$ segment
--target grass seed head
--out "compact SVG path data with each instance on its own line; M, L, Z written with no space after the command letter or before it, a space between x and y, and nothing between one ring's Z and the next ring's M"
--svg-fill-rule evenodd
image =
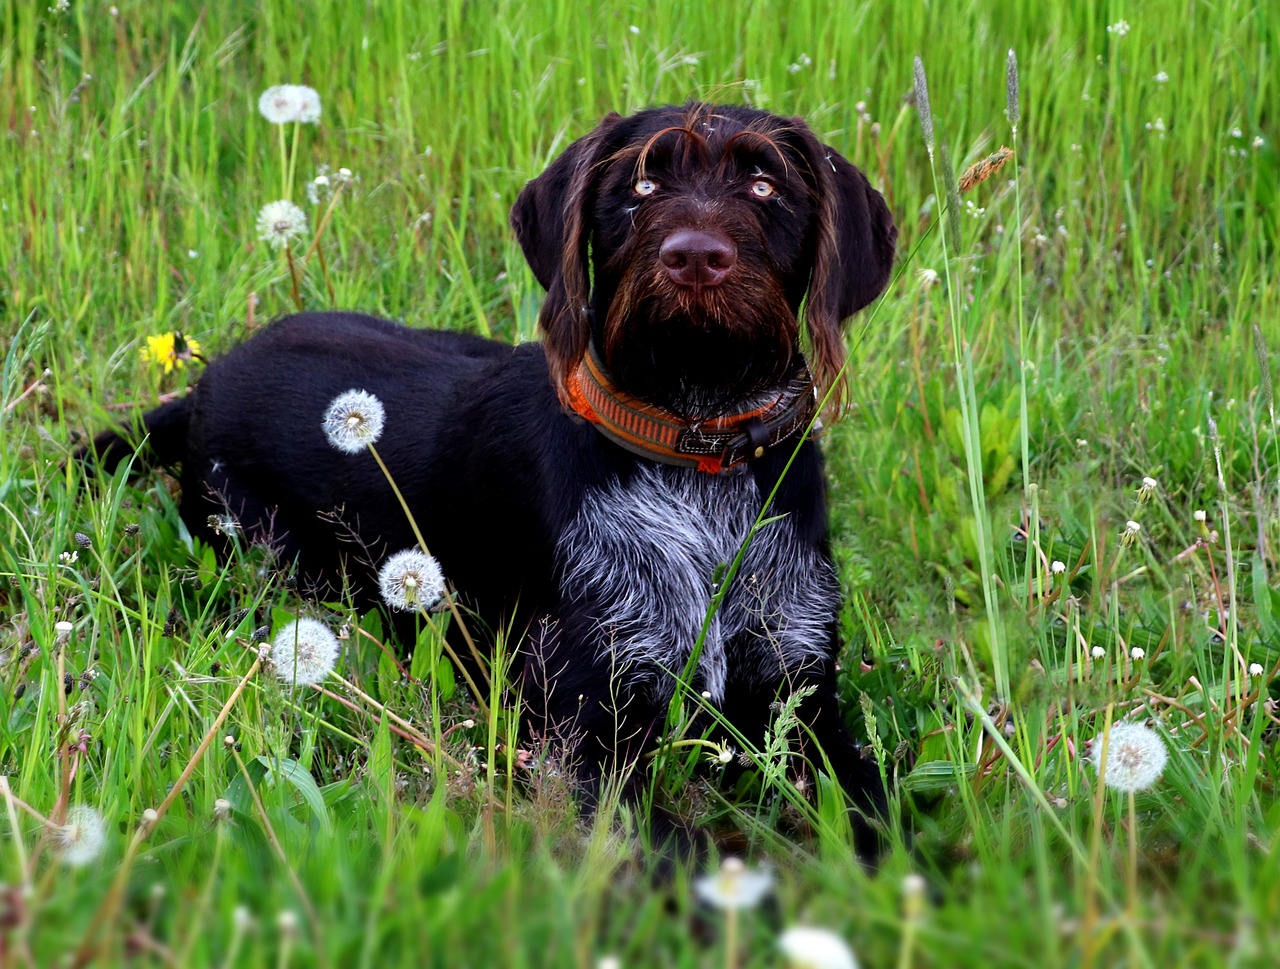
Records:
M958 190L960 194L966 193L994 175L1013 157L1013 152L1007 146L1001 146L998 150L985 157L967 168L960 178L958 184Z
M914 59L914 96L917 109L927 150L932 158L935 146L935 136L929 98L926 74L922 59L918 55Z
M1008 52L1006 75L1007 100L1006 113L1010 124L1016 129L1020 119L1019 77L1016 53L1011 47Z

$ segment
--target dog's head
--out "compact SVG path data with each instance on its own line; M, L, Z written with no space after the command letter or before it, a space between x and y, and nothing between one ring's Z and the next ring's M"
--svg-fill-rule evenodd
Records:
M610 114L592 132L571 144L544 173L526 185L512 209L511 224L537 279L548 291L540 319L553 380L560 390L593 339L620 386L641 397L667 404L724 397L728 404L781 380L793 369L800 344L799 312L803 302L814 374L823 392L835 381L845 359L841 322L881 294L889 279L897 232L884 200L858 169L815 136L804 122L745 107L696 104L649 109L628 117Z

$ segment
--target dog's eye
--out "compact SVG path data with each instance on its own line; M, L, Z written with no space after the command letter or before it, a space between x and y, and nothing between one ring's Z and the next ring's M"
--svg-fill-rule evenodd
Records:
M633 184L633 190L636 195L647 197L653 195L658 188L657 183L650 179L646 178L640 178Z
M766 180L758 179L752 183L751 190L754 195L759 198L766 199L775 195L776 191L772 184Z

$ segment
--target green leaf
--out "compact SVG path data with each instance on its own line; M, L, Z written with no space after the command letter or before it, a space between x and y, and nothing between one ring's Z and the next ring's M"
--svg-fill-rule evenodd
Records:
M323 795L310 774L294 759L276 759L262 754L255 759L265 767L266 773L287 781L300 796L310 809L322 832L327 835L332 832L332 824Z

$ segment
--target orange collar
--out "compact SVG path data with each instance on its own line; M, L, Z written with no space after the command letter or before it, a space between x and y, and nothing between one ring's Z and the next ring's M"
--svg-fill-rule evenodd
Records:
M818 404L812 377L805 365L767 401L749 411L695 422L634 397L615 387L592 345L577 368L570 374L566 383L568 407L591 423L606 437L634 453L663 463L694 468L706 473L717 474L757 458L810 423Z

